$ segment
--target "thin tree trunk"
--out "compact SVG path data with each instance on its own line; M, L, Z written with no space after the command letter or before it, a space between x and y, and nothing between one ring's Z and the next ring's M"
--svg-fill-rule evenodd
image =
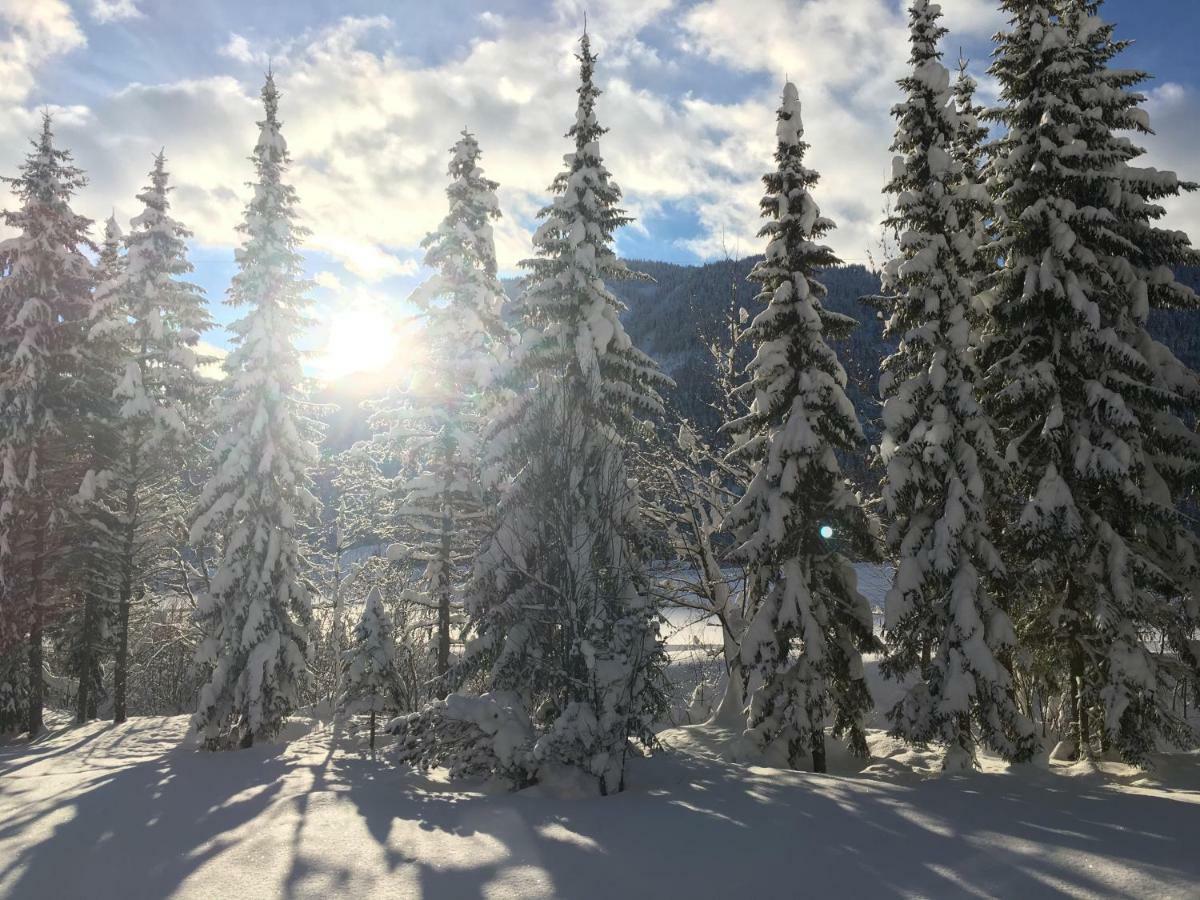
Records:
M437 658L437 675L442 679L449 671L451 595L450 582L445 569L443 571L438 600L438 635ZM443 535L442 544L443 557L442 564L447 565L449 537L448 533ZM446 685L441 681L439 691L444 695ZM449 524L444 521L444 527L448 528Z
M36 607L32 612L28 651L28 661L30 678L29 691L28 732L31 739L37 737L43 729L43 651L41 611Z
M88 721L89 699L89 680L85 674L80 677L76 701L76 724L83 724Z
M43 639L43 606L44 592L43 575L46 538L47 518L44 510L38 512L31 570L31 590L32 604L28 652L29 684L28 732L31 739L37 737L43 729L44 684Z
M376 736L376 713L373 708L370 713L369 725L370 731L370 749L373 755L375 750Z
M341 692L342 662L342 610L341 575L342 539L340 514L335 524L334 545L334 567L333 598L334 602L332 630L333 663L334 667L333 692L330 702L331 717L336 712Z
M438 609L437 675L439 676L438 695L445 696L447 687L444 677L449 671L451 595L451 585L450 568L452 560L451 539L453 524L450 513L450 485L448 480L444 485L442 495L442 530L439 554L440 576L441 582L439 586ZM449 478L449 468L452 462L452 451L448 444L445 455L446 474Z
M930 675L931 653L931 638L927 635L923 635L922 640L920 654L920 669L922 680L928 680Z
M135 485L131 482L126 491L125 506L126 517L123 556L121 562L121 582L118 603L116 655L114 673L114 724L124 723L127 717L126 701L128 672L128 630L133 583L134 551L136 531L137 498ZM131 451L131 472L136 471L138 453Z
M83 622L79 666L79 684L76 702L76 723L82 724L90 719L90 711L96 706L92 689L95 666L94 652L95 648L91 638L97 628L95 600L90 581L85 589Z
M1093 756L1091 742L1089 710L1082 691L1084 672L1084 662L1082 650L1077 644L1072 650L1070 667L1071 711L1073 715L1073 731L1077 745L1076 759L1089 759Z

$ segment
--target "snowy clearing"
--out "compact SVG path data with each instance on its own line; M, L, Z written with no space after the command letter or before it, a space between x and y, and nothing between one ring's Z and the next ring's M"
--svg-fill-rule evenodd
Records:
M291 743L222 754L199 753L186 733L187 718L145 718L116 727L101 722L57 731L35 745L0 748L0 895L19 898L256 897L386 897L461 898L794 896L856 896L1195 896L1200 861L1189 842L1200 827L1200 765L1195 753L1163 757L1153 775L1106 763L1102 772L1024 767L1010 772L985 760L987 771L968 776L927 778L919 769L937 763L874 734L872 765L857 773L851 761L833 754L829 777L720 761L724 734L704 727L664 732L667 750L631 766L627 792L605 799L568 799L544 786L515 794L489 793L391 767L386 750L373 762L353 741L297 720L289 728Z

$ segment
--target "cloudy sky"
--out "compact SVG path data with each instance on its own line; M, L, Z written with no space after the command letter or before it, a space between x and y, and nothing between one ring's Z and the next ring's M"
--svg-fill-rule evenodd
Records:
M504 222L496 234L502 264L509 269L528 252L531 225L567 145L562 136L572 120L577 66L572 54L586 7L599 61L600 121L611 129L601 148L638 221L618 237L624 256L691 262L756 251L758 181L772 153L774 110L785 75L798 82L813 162L823 177L817 200L840 227L830 240L847 261L864 261L876 242L891 123L888 114L907 52L901 0L367 0L259 2L232 0L0 0L0 174L14 174L44 107L54 112L57 133L92 179L78 209L100 219L114 209L122 225L137 211L133 196L145 181L152 154L164 146L175 185L176 215L193 230L197 280L219 301L227 284L259 111L258 92L269 61L283 93L281 114L310 236L307 252L322 324L311 337L320 346L339 315L367 316L395 307L420 276L418 242L443 214L446 152L464 125L480 138L486 171L500 182ZM1148 105L1158 135L1148 142L1150 163L1200 180L1200 68L1194 63L1200 4L1191 0L1108 0L1105 13L1134 44L1123 63L1152 71ZM963 50L990 94L985 72L989 38L1003 23L990 0L944 0L950 57ZM1172 206L1172 223L1200 238L1200 197Z

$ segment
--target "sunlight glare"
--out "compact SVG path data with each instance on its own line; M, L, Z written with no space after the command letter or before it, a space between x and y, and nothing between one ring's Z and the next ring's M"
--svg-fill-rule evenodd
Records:
M318 370L323 380L332 381L359 374L378 376L393 375L398 379L409 377L413 372L420 344L416 339L416 328L410 320L398 321L375 308L358 307L337 312L328 325L327 339L316 360Z

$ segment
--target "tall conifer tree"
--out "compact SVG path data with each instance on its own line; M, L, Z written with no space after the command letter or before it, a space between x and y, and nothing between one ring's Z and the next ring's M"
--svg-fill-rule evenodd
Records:
M1195 736L1169 701L1175 685L1197 675L1197 658L1188 638L1197 625L1195 593L1199 568L1196 539L1177 511L1177 498L1200 466L1200 440L1182 421L1197 415L1198 379L1145 331L1151 308L1196 306L1196 295L1175 281L1170 266L1200 262L1184 235L1157 227L1159 200L1196 187L1166 173L1129 165L1143 151L1122 132L1147 132L1149 124L1134 88L1146 75L1107 65L1123 47L1096 15L1099 3L1005 0L1011 27L1002 34L991 71L1000 83L1002 105L992 115L1005 129L989 167L989 186L996 200L997 241L988 252L1004 262L987 295L984 394L1008 441L1013 524L1008 536L1014 562L1033 576L1035 589L1023 592L1020 634L1047 684L1066 695L1077 752L1088 757L1099 744L1140 763L1161 738L1183 743ZM1171 653L1152 652L1145 642L1148 633L1168 644Z
M100 700L104 693L104 660L112 650L112 627L117 605L118 524L110 468L119 453L116 390L118 365L123 365L123 349L118 332L90 327L80 358L81 414L76 421L80 462L87 468L73 502L68 505L66 541L70 547L65 559L75 575L71 588L73 593L59 622L57 639L66 673L77 679L76 720L81 723L96 717ZM94 272L93 301L89 315L94 318L105 307L105 296L119 285L125 270L122 234L114 214L108 219Z
M190 533L197 547L210 537L219 550L216 571L197 611L208 633L198 650L198 660L210 668L207 682L201 689L195 723L210 748L220 747L231 730L239 734L242 747L277 734L308 681L307 655L311 610L300 531L318 510L309 473L318 461L317 449L307 435L310 423L302 417L302 371L295 343L306 322L307 288L298 244L305 230L296 223L298 199L284 177L290 160L278 117L279 95L270 74L261 93L265 111L252 158L257 176L240 230L245 239L236 253L238 268L225 302L246 312L231 325L233 348L225 361L226 378L215 412L219 434L213 457L214 472L200 496L198 516Z
M750 736L761 745L783 742L793 767L810 753L815 771L825 771L825 724L832 713L834 735L848 735L852 753L867 755L863 718L872 705L860 654L877 648L870 605L857 589L855 572L842 550L872 555L872 538L860 502L842 474L835 454L861 446L863 433L845 389L847 375L827 341L846 337L856 321L822 307L825 291L816 270L839 264L831 249L818 241L835 226L822 215L811 193L820 176L804 165L805 143L798 89L788 82L778 114L776 169L763 177L767 192L760 204L765 223L759 234L768 240L764 256L750 276L762 286L758 299L765 307L743 333L757 348L739 391L751 398L749 412L724 426L735 435L732 456L746 460L754 471L746 492L730 513L729 524L749 569L750 620L740 646Z
M6 224L18 234L0 244L0 642L0 651L11 655L22 638L27 641L27 672L18 676L10 656L0 694L1 725L11 728L20 697L27 699L25 728L34 736L43 728L43 626L57 596L54 577L61 554L59 539L66 503L77 485L79 472L71 472L73 445L67 433L78 419L77 369L92 289L92 266L82 251L96 249L87 236L91 221L74 213L69 202L87 182L83 172L72 164L70 153L54 146L51 117L44 116L42 131L16 178L5 178L22 205L19 210L3 212Z
M155 156L149 185L137 196L144 208L131 222L124 264L118 276L102 287L93 311L92 340L115 340L113 428L119 447L106 464L115 526L112 563L117 592L115 618L114 720L125 721L127 710L129 616L132 602L144 593L156 567L179 542L183 534L182 524L195 497L188 497L182 481L195 459L194 449L201 439L201 421L212 393L200 371L196 346L202 332L211 326L203 291L184 279L192 270L185 248L190 232L170 216L169 187L164 154Z
M510 344L510 332L500 315L506 298L498 276L492 224L500 215L495 192L498 185L483 174L478 143L466 130L451 151L448 189L449 211L437 229L424 238L425 264L436 273L416 290L412 298L424 316L427 359L416 379L375 414L371 420L384 443L396 445L406 459L406 472L398 480L398 523L408 538L410 558L424 562L424 593L437 612L436 671L443 676L449 672L452 614L461 607L472 558L491 525L495 486L484 483L482 433L497 404L496 371Z
M897 559L897 577L887 596L888 653L883 670L901 681L915 671L921 677L888 714L897 732L913 741L940 739L948 745L944 767L960 771L975 761L975 727L986 745L1010 759L1027 759L1034 750L1033 725L1018 709L1012 679L1005 662L1016 640L1011 621L996 602L991 583L1004 577L1004 567L987 528L987 503L1000 466L991 426L977 399L971 310L976 278L979 220L973 207L976 184L956 155L969 155L972 128L958 119L938 44L946 29L940 26L940 8L926 0L913 0L910 10L911 72L899 82L906 96L895 108L894 174L886 189L895 196L895 212L886 224L899 235L899 255L886 264L883 280L890 314L885 332L900 341L897 351L884 361L881 381L884 433L881 450L886 473L881 487L889 547Z
M488 689L512 699L514 720L534 719L537 739L531 754L534 766L568 763L596 776L602 793L621 790L629 739L653 742L652 726L665 709L661 675L664 658L645 568L641 502L626 465L626 443L637 439L644 421L663 412L659 390L670 383L649 357L634 346L618 318L622 307L604 280L636 277L614 256L614 231L631 221L619 207L621 193L601 159L599 141L605 131L596 118L595 58L586 33L581 40L578 108L568 135L575 147L550 188L554 196L533 239L537 256L524 264L529 272L517 308L526 331L513 356L506 379L517 395L496 418L488 439L496 460L515 474L499 505L497 529L477 560L470 616L470 641L461 674L479 670ZM536 773L514 774L517 781Z

